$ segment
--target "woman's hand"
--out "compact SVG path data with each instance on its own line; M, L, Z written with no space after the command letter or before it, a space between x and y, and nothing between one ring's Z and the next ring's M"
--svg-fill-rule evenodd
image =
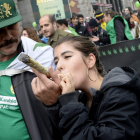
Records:
M65 74L58 74L58 75L61 79L60 86L62 90L62 94L68 93L74 91L75 91L75 85L71 74L69 73Z
M33 92L36 98L40 101L46 105L51 105L57 102L58 98L61 93L60 84L60 79L59 79L57 74L52 68L51 66L49 69L49 73L53 80L53 81L48 78L47 77L46 75L41 73L38 71L34 69L32 69L33 71L37 76L38 77L33 79L31 84Z

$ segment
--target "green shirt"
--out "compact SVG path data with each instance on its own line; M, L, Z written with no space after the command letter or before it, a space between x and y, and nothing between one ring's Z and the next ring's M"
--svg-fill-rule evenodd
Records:
M29 135L23 119L21 112L19 108L18 103L16 99L12 84L10 76L1 76L0 79L0 140L30 140L30 136ZM0 63L0 70L4 70L5 69L9 66L11 62L13 62L17 55L11 59L7 61L1 62Z
M79 36L79 35L75 30L75 29L69 26L68 28L72 33L74 36Z

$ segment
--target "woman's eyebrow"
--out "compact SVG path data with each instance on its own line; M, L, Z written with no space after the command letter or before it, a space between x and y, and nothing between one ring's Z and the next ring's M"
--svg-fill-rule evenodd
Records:
M62 53L61 56L65 55L67 53L74 53L71 51L66 51ZM59 58L57 56L56 58L55 56L54 61Z
M66 51L62 53L61 56L62 56L67 53L74 53L71 51Z

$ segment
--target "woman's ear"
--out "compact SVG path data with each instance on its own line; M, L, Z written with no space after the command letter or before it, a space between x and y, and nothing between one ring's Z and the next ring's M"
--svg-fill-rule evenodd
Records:
M90 53L88 57L87 58L87 65L89 69L93 68L94 67L96 62L96 58L94 54Z

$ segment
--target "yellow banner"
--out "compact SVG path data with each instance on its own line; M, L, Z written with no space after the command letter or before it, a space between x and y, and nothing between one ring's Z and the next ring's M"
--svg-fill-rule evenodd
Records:
M54 0L35 0L37 1L37 5L41 3L52 1Z

